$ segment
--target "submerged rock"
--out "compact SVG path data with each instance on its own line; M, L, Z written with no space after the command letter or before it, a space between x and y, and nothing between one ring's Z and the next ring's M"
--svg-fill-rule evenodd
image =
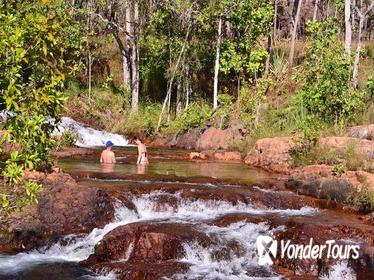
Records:
M28 250L51 243L60 237L69 234L75 234L88 233L95 228L104 226L113 219L114 213L113 199L105 192L96 188L91 188L78 185L70 175L62 173L52 173L47 176L42 173L32 174L29 177L37 178L44 186L43 190L38 196L38 204L34 204L26 207L23 211L14 213L10 217L3 221L0 238L0 253L15 253L21 251Z

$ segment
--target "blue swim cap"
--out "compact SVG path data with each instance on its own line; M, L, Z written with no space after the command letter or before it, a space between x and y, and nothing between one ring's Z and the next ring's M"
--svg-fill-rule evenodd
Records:
M110 147L114 146L113 142L109 140L109 141L106 142L106 147Z

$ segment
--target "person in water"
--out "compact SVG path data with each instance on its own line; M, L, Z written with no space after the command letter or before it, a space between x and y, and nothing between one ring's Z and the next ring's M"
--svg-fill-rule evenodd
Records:
M110 140L106 142L106 149L102 151L100 161L100 163L107 164L112 164L116 163L116 160L114 152L112 151L112 147L115 145L111 142Z
M149 163L148 159L147 150L145 144L141 142L142 141L138 138L135 138L135 142L138 146L138 153L137 164L144 165L145 165Z

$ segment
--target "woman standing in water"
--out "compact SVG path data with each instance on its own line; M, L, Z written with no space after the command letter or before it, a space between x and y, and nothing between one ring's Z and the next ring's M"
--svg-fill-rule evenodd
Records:
M145 165L149 163L148 159L147 150L145 144L141 142L142 141L138 138L135 138L135 142L138 146L138 153L137 164L144 165Z

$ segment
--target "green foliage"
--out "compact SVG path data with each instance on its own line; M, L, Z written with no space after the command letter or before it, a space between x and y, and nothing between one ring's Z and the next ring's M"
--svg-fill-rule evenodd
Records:
M356 190L349 195L348 200L347 202L354 206L355 207L360 211L365 212L372 212L374 209L374 195L373 191L370 190L366 183L361 184L361 190Z
M79 136L74 132L67 130L63 132L61 136L57 137L56 142L54 149L57 150L61 150L64 148L69 147L73 147L78 139L79 139Z
M327 122L345 121L356 109L362 106L364 98L364 94L359 91L355 91L350 88L351 67L350 62L346 57L342 43L337 39L338 29L337 23L334 20L330 19L324 23L312 22L308 24L307 29L311 37L311 43L308 48L307 59L305 65L305 71L302 76L303 85L299 93L301 102L308 114L315 115Z
M226 74L232 72L239 76L250 77L255 73L262 70L263 64L268 54L265 48L258 46L258 39L262 36L266 35L270 29L274 13L272 4L269 2L262 2L250 0L244 1L239 0L231 1L219 1L219 6L216 13L223 17L227 21L231 23L236 32L235 38L225 38L222 43L221 50L220 68L222 72Z
M59 113L66 98L62 92L65 76L72 73L77 67L75 60L80 48L81 40L79 27L73 20L70 13L66 13L66 6L56 1L43 2L30 0L15 3L7 2L0 5L0 89L2 93L1 104L11 115L5 125L6 132L3 140L17 143L20 148L17 152L13 152L3 171L4 179L7 186L2 194L2 205L6 205L5 211L17 208L35 200L35 192L40 189L35 182L26 181L20 182L25 168L33 170L42 165L50 165L48 153L54 143L50 136L55 126L47 117L58 119ZM17 185L22 182L23 187Z
M347 173L348 169L344 161L342 162L341 162L335 165L334 166L332 171L333 175L338 176L336 177L341 177L343 175Z
M188 107L181 112L169 126L166 130L169 131L175 131L180 132L184 131L204 125L212 116L212 111L211 106L204 102L191 102Z

